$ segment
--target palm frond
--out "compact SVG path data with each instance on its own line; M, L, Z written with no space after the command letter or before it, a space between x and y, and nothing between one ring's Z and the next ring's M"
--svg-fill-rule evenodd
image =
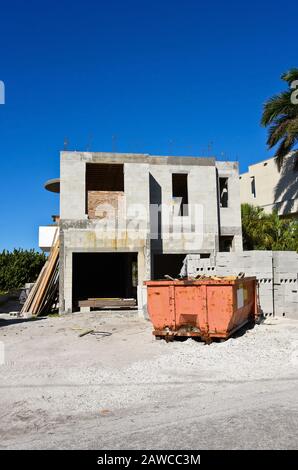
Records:
M273 122L276 118L288 115L295 116L298 114L298 110L296 106L291 102L291 95L292 91L288 90L283 92L268 99L265 103L263 107L263 112L261 120L261 124L265 127L269 124Z
M287 133L289 124L290 124L290 120L287 115L282 117L277 119L276 119L274 123L269 127L268 131L268 135L267 144L269 148L273 147L278 143L281 138L285 137L286 133Z
M275 161L277 165L278 169L278 171L280 171L283 165L285 159L291 150L293 146L293 141L292 144L286 136L281 142L276 152L275 157Z
M281 79L285 81L290 85L294 80L298 80L298 68L293 68L291 69L283 74L282 73Z
M286 157L291 152L298 152L295 147L298 145L298 105L293 103L291 99L292 91L291 84L294 80L298 80L298 68L293 68L282 75L282 79L288 83L289 89L273 96L264 103L262 116L261 119L261 125L268 128L267 147L272 148L279 144L275 154L275 160L279 171L280 171ZM295 167L298 167L298 157L295 156Z

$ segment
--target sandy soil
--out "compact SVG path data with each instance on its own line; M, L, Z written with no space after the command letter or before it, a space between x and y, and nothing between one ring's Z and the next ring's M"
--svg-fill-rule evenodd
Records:
M190 339L185 342L167 343L153 339L149 322L107 314L92 313L25 321L11 317L0 315L0 341L4 342L5 360L0 367L0 448L13 449L75 448L80 449L189 449L254 449L298 448L298 322L282 319L270 319L223 343L213 343L208 346ZM78 337L81 330L93 328L99 333Z

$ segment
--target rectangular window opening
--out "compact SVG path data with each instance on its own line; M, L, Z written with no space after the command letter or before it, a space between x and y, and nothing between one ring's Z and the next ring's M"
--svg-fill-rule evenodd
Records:
M86 163L86 191L124 191L124 173L123 164L110 164Z
M102 218L102 214L98 208L102 205L109 204L116 212L118 209L118 205L119 197L123 196L124 188L124 164L91 163L86 163L86 213L90 219L97 218Z
M172 176L172 196L175 202L179 205L178 214L180 216L188 216L188 195L187 174L174 173Z
M253 177L255 176L251 177L251 193L254 198L256 198L256 190L255 177Z
M223 208L227 208L228 206L228 178L224 177L220 177L219 180L219 189L220 203L220 207Z

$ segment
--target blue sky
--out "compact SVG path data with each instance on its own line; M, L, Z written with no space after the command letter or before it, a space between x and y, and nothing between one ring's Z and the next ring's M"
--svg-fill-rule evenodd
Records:
M42 189L45 180L59 175L59 153L67 137L69 150L119 151L182 155L212 155L231 160L238 159L243 172L248 164L271 156L266 150L266 132L260 128L259 121L264 100L285 87L279 75L291 67L297 66L297 4L265 1L254 2L183 0L161 1L100 1L28 1L2 0L0 15L0 80L4 81L6 89L6 104L0 106L1 210L0 229L0 249L38 247L38 225L51 223L51 215L59 212L58 196Z

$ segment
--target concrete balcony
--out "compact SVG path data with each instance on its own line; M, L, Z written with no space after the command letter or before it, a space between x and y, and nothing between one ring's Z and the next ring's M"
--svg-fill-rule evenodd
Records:
M44 185L45 189L51 192L58 193L60 193L60 178L53 178L55 179L50 179L46 181Z

